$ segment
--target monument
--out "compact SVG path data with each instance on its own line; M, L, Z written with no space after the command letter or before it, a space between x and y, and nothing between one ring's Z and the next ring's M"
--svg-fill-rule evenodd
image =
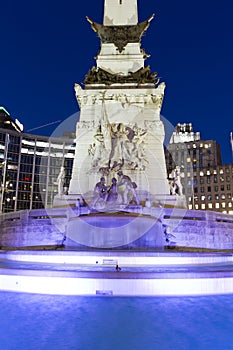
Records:
M80 119L77 124L76 135L76 148L71 180L67 196L59 194L54 201L55 206L74 205L78 203L78 216L73 217L67 224L67 237L86 246L99 247L107 247L126 246L136 241L146 234L147 239L135 245L142 247L148 246L152 247L163 246L164 230L160 218L162 207L185 207L185 201L182 193L179 189L171 191L167 177L163 142L165 136L164 125L160 118L160 114L164 95L165 83L160 83L156 72L152 72L149 66L145 64L148 56L141 47L141 38L148 28L155 15L151 15L146 21L138 23L137 0L105 0L103 24L98 23L87 17L92 29L96 32L100 39L100 50L96 58L96 65L89 70L84 81L84 89L80 84L75 84L75 91L80 110ZM123 213L128 215L124 224L120 224ZM81 209L80 205L81 201L85 203L86 209ZM139 216L135 222L135 214Z
M164 126L160 118L160 113L164 95L165 83L160 83L156 73L151 71L150 67L145 65L147 55L141 47L141 37L148 28L154 16L138 24L137 0L105 0L103 24L99 24L87 17L93 30L99 35L101 47L96 59L96 66L91 68L85 78L84 89L79 85L75 85L76 97L81 111L76 133L76 149L72 177L69 189L69 195L75 198L80 193L87 201L92 196L95 185L101 177L105 177L106 183L110 185L113 178L119 181L119 171L129 178L137 187L137 204L144 202L149 197L152 202L159 202L164 204L170 192L167 177L163 145L164 139ZM128 198L122 193L122 204L128 204L132 196Z

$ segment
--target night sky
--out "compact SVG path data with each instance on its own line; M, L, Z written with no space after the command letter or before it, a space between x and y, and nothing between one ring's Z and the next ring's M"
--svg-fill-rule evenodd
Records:
M0 58L0 104L6 108L14 119L18 118L24 125L25 132L40 126L60 120L64 120L78 111L73 88L74 84L83 82L87 72L95 64L94 56L98 53L100 42L85 18L87 15L97 22L102 22L104 0L70 0L66 1L44 0L37 2L26 0L18 1L14 0L10 1L1 1L0 34L1 49ZM193 122L194 130L201 132L202 139L215 139L221 146L223 163L232 163L229 134L233 129L232 121L233 111L233 23L232 19L233 5L230 0L215 1L209 0L197 0L192 2L185 0L176 1L168 0L138 0L140 22L146 19L153 13L157 14L142 40L142 47L151 56L146 63L150 65L152 71L157 71L160 78L167 85L162 113L174 126L179 122ZM58 124L30 131L35 134L50 135Z

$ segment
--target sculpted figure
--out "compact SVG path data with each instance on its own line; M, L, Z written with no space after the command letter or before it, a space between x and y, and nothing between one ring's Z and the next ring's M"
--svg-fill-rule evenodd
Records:
M62 166L59 173L57 178L57 182L56 182L58 186L58 195L62 195L64 194L64 190L65 176L65 170L63 166Z
M125 142L129 139L127 138L128 132L122 123L116 124L115 123L111 125L112 145L112 147L110 155L110 165L112 169L116 167L117 166L123 166L125 157Z
M108 194L109 185L108 187L105 182L105 178L103 177L101 177L100 181L96 184L94 190L95 194L95 198L92 204L94 207L97 203L98 202L105 202Z
M116 178L112 178L112 185L110 187L107 199L107 202L111 203L115 203L118 202L118 197L119 197L118 193L117 182Z
M170 191L172 195L177 195L179 196L183 194L183 189L180 178L181 178L180 173L180 168L181 167L177 166L176 167L172 172L170 175L171 180L170 181Z
M95 139L95 146L92 146L92 148L89 147L88 154L89 152L89 155L93 156L92 162L92 166L95 168L96 167L106 167L108 164L109 151L106 149L104 141L104 137L101 126L100 125L94 137Z
M129 204L130 202L131 201L138 205L139 205L139 201L137 197L136 190L137 186L135 182L132 182L130 177L126 175L124 175L122 171L120 171L117 173L119 177L118 187L122 186L123 188L123 203L125 204Z

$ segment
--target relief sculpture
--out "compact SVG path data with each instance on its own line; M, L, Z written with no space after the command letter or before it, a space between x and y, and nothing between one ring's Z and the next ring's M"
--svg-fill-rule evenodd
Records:
M135 169L140 170L145 170L147 162L145 155L144 141L148 130L138 127L136 123L132 126L128 126L121 123L109 123L104 120L102 119L98 128L94 136L94 140L93 144L89 145L88 152L89 155L92 159L91 163L92 167L91 172L99 172L104 175L108 175L112 171L116 172L122 169L133 170Z

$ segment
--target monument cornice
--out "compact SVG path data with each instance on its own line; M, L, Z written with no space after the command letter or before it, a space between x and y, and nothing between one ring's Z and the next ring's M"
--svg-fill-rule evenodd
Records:
M100 105L104 102L113 101L119 102L125 104L141 104L150 106L153 108L161 108L164 95L165 83L160 83L157 88L148 88L140 89L136 88L126 89L113 89L109 90L103 89L96 89L90 90L83 89L79 84L75 84L75 88L76 96L80 108L83 108L85 106Z

